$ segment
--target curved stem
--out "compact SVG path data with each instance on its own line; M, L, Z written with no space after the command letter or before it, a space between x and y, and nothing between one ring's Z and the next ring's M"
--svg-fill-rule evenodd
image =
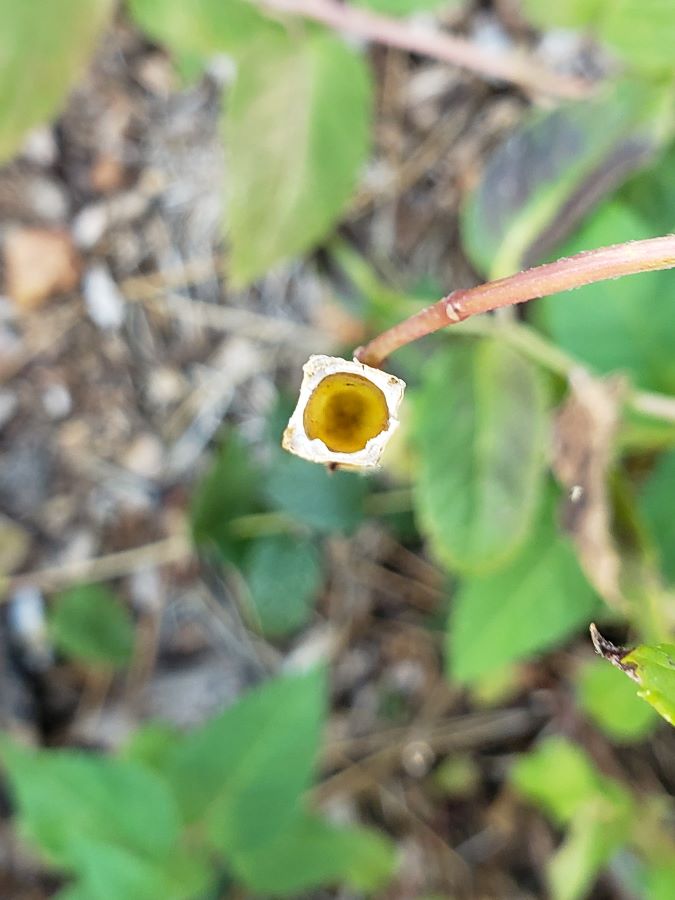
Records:
M471 288L455 291L384 332L356 351L355 356L360 362L377 367L394 351L417 339L447 326L459 323L472 316L601 281L638 273L675 267L675 234L661 237L619 244L584 252Z
M567 99L580 99L591 94L593 86L584 80L557 74L522 54L502 52L498 54L480 47L468 40L428 28L416 27L409 21L401 21L333 0L253 0L263 8L273 12L302 16L335 29L386 45L439 60L460 67L484 77L502 80L532 92Z

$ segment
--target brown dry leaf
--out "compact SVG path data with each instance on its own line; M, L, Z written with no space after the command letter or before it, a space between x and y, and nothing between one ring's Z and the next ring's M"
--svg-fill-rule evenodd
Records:
M567 497L562 508L563 525L573 539L581 566L597 591L612 605L623 607L625 602L620 584L621 559L611 531L607 478L613 459L613 450L626 383L622 377L598 379L581 370L575 370L570 377L570 394L556 416L553 435L553 470L560 483L567 489Z
M71 291L77 286L81 270L81 261L67 231L28 227L14 229L7 234L4 247L5 279L5 291L22 310L31 310L39 308L54 295Z

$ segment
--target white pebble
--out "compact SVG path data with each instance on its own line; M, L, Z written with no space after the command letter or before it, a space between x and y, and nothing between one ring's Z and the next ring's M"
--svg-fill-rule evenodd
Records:
M96 245L103 236L107 227L109 218L106 207L102 204L93 204L82 209L75 217L71 226L72 237L76 246L82 249L89 249Z
M24 140L21 153L23 157L45 168L53 165L57 158L58 150L52 129L48 126L41 126L30 131Z
M39 669L45 668L51 662L52 652L48 637L43 596L39 590L32 586L26 586L16 591L11 598L7 610L9 630L16 642L30 658L31 665Z
M87 269L83 279L83 289L87 310L90 318L98 327L104 330L116 330L122 326L125 316L125 301L106 266L99 264Z
M64 419L69 415L72 409L72 399L70 393L65 385L61 383L53 383L46 388L42 395L42 404L48 416L54 420Z

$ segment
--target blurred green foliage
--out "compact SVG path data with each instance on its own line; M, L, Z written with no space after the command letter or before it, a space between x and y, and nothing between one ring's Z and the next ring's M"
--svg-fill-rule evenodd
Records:
M101 585L85 585L69 589L56 597L50 612L49 625L52 639L56 647L66 655L90 664L114 668L126 666L131 661L134 639L134 628L132 620L126 608L120 604L113 593Z
M76 81L83 73L104 27L111 18L114 8L114 0L60 0L57 4L41 0L27 0L17 3L12 0L0 0L0 158L0 163L5 162L18 151L27 131L55 117Z
M598 872L629 838L636 814L636 805L630 793L618 783L600 774L590 759L575 745L562 738L550 738L517 762L512 771L512 783L522 795L541 807L559 825L566 829L565 839L550 862L548 873L552 900L568 900L585 895Z
M637 852L643 856L643 867L632 866L638 873L632 888L638 895L653 899L667 896L666 890L673 885L672 859L667 842L661 840L668 828L659 798L638 797L617 781L600 773L597 765L579 746L562 737L550 737L540 743L533 751L517 760L511 771L511 782L518 793L542 809L564 833L563 841L551 860L547 871L551 900L573 900L587 895L599 871L622 854Z
M462 228L465 247L476 267L491 279L511 274L524 266L544 261L547 254L559 255L560 242L604 195L621 186L629 175L655 159L672 134L673 126L672 92L660 84L624 81L606 86L588 102L563 104L551 110L532 112L493 154L475 191L470 195L463 211Z
M658 552L663 575L671 585L675 585L675 515L673 515L673 498L675 498L675 452L671 451L661 456L643 485L639 498L640 509L646 521L650 524Z
M675 726L675 643L661 643L654 645L640 645L622 658L620 666L636 680L640 688L639 694L665 718L671 725Z
M551 490L541 503L541 509L528 540L519 553L495 573L465 579L452 602L446 641L446 665L452 678L462 682L472 681L514 662L528 658L565 640L598 612L599 600L582 573L570 543L559 531L555 517L553 497Z
M534 318L559 346L598 372L627 371L638 387L675 393L675 358L672 351L675 340L675 310L670 287L672 280L668 272L653 273L585 286L568 295L559 295L543 298L537 306ZM655 236L659 230L624 203L613 199L593 213L578 232L562 248L562 255L570 255L584 248Z
M151 900L201 897L220 871L228 871L243 884L266 895L289 896L320 885L343 882L364 890L374 889L391 875L395 858L387 839L362 828L338 828L305 811L302 796L311 783L326 707L325 678L320 670L282 676L252 691L199 730L182 737L156 725L139 732L121 759L71 750L34 751L22 748L5 738L0 745L0 755L16 800L23 836L51 862L74 879L58 896L67 900Z
M320 467L283 453L279 448L280 434L273 429L274 447L268 447L267 462L254 460L244 445L232 433L226 437L212 466L195 491L192 507L192 528L196 543L223 563L236 566L244 577L246 589L242 598L250 626L268 636L281 637L294 632L308 621L323 582L321 544L323 535L352 534L363 520L370 486L366 478L343 472L331 473ZM271 418L275 426L280 421L276 411Z
M345 209L370 147L371 92L370 74L362 57L331 34L312 30L296 41L288 32L254 46L239 60L238 75L226 105L223 127L229 161L226 219L231 248L229 275L234 285L245 285L260 276L280 260L307 250L323 237Z
M636 685L615 668L598 659L584 665L578 674L576 686L579 704L596 725L617 742L637 741L641 739L653 729L656 715L654 711L638 697Z

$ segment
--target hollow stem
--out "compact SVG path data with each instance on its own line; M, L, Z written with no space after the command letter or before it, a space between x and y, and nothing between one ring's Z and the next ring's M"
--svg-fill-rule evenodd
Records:
M675 234L661 237L619 244L587 251L471 288L454 291L437 302L423 309L379 335L355 353L356 358L364 363L378 368L392 352L421 337L479 314L602 281L642 272L666 269L675 267Z

